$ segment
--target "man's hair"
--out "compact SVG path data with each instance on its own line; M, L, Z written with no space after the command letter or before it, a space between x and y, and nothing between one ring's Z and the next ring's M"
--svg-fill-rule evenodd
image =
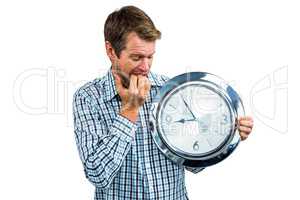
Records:
M161 35L161 31L157 30L154 24L151 19L145 12L138 8L134 6L125 6L120 9L113 12L107 17L104 27L104 31L105 41L109 41L114 49L117 56L119 57L122 50L126 49L126 40L129 33L134 32L142 39L148 41L155 41L156 39L160 39Z

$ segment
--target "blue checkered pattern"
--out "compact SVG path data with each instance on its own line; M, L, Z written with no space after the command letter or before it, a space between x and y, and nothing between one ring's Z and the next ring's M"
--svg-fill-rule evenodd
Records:
M188 199L185 186L185 180L184 167L176 164L165 157L159 150L152 139L149 129L149 117L151 104L152 100L159 90L162 85L168 80L166 77L157 75L151 72L148 76L151 84L150 94L143 105L140 109L139 113L138 122L133 123L126 118L118 114L121 106L121 99L117 94L113 76L110 70L104 77L89 82L77 90L74 95L73 104L74 126L76 142L86 175L89 181L95 185L95 200L101 200L118 199L122 200L145 199L176 200L183 200ZM196 173L202 169L193 169L189 168L189 170Z

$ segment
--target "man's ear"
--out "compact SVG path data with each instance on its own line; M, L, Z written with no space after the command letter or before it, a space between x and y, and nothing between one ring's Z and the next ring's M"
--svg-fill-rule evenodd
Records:
M112 63L116 60L117 56L110 42L109 41L105 41L105 46L107 55Z

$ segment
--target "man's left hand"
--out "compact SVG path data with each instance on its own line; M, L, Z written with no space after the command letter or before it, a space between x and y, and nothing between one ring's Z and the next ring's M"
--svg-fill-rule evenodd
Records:
M243 140L247 139L251 132L253 127L253 121L252 117L248 116L244 116L246 117L241 117L237 120L239 121L238 126L239 132L241 139L242 140Z

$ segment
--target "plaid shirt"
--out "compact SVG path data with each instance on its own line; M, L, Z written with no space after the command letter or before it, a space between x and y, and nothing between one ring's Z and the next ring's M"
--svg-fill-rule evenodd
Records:
M152 100L159 90L162 85L169 79L150 72L148 77L151 84L150 93L145 102L139 111L139 116L137 122L133 123L126 118L118 114L121 106L121 100L116 90L114 78L110 69L104 77L89 82L77 90L74 95L73 104L74 125L76 142L83 165L86 176L96 187L95 194L95 199L99 200L118 199L122 200L127 199L149 199L172 200L181 200L188 199L186 194L184 167L174 163L163 155L156 146L151 136L149 126L149 117L151 104ZM195 173L201 171L201 169L187 169Z

